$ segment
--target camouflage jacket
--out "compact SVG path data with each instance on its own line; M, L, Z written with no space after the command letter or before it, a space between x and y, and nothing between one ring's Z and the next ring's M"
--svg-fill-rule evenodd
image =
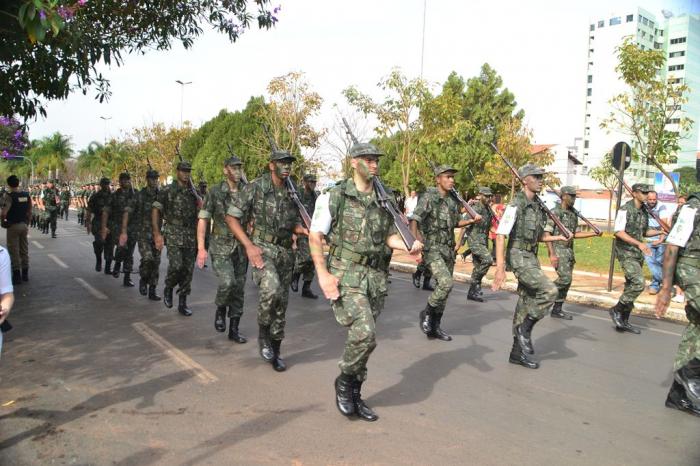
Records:
M70 202L72 196L69 190L65 190L60 192L60 199L62 203L67 204Z
M157 199L159 192L159 188L152 189L147 186L144 187L138 192L135 206L134 218L136 225L140 230L142 235L152 236L152 212L153 204Z
M645 234L648 229L648 225L649 215L643 207L638 209L634 204L634 200L630 200L621 207L619 211L626 211L626 219L625 232L638 241L645 241ZM615 241L615 249L616 255L621 259L632 258L639 260L643 260L643 254L639 248L619 239Z
M206 196L203 207L199 212L198 217L202 219L212 220L212 231L209 246L209 253L213 254L228 255L232 254L239 243L229 229L225 221L226 214L231 204L240 202L240 197L241 191L231 191L227 181L223 181L218 185L213 186L209 191ZM241 222L244 226L247 222L242 218Z
M302 223L296 206L289 196L285 187L274 187L270 172L265 174L246 185L242 190L238 199L229 206L226 214L238 218L243 224L247 218L253 222L253 231L251 237L253 242L275 244L285 248L291 248L292 231L296 225Z
M156 199L153 203L152 207L160 210L164 223L163 234L169 247L172 246L196 249L196 237L197 211L196 198L187 185L181 187L175 179L171 184L166 186L160 190Z
M546 223L546 215L544 211L535 200L529 200L523 191L518 191L508 206L513 206L517 209L515 222L511 230L508 243L508 249L512 248L536 252L538 244L543 233Z
M428 254L433 251L449 257L454 256L455 239L454 230L457 226L461 218L460 207L456 200L448 192L445 196L441 196L437 188L429 188L419 199L411 219L417 222L424 241L424 252Z
M101 216L104 209L109 205L112 193L109 190L105 191L99 190L91 195L88 202L88 208L92 215L92 224L93 232L97 233L101 226Z
M558 204L552 211L552 212L572 234L576 233L578 226L578 217L571 209L562 209L561 204ZM566 254L573 257L573 238L567 241L557 241L553 242L553 246L554 250L557 255ZM558 227L554 223L550 218L548 221L545 230L556 236L562 234Z
M45 206L49 211L56 207L58 205L56 197L59 196L58 190L54 188L45 188L41 194L42 199Z
M317 197L316 193L314 191L308 192L302 188L299 192L299 196L302 203L308 212L309 216L313 217L313 214Z
M482 217L482 221L470 224L467 228L466 234L469 244L475 244L477 243L487 245L488 243L488 237L493 217L491 209L480 201L471 206Z
M121 232L122 221L124 212L128 212L128 216L127 233L134 233L137 229L138 222L134 213L136 206L137 198L136 193L131 190L124 190L119 187L112 195L109 203L105 208L109 215L108 226L112 232L116 234Z

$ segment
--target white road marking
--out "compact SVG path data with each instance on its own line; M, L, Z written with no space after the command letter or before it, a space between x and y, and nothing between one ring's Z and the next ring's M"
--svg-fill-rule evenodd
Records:
M147 325L141 322L136 322L131 325L135 330L150 342L159 348L170 358L177 364L189 371L193 372L199 381L203 384L207 384L216 382L220 379L210 372L183 352L174 346L158 334Z
M640 327L640 329L654 332L664 334L681 337L682 334L661 329L650 328L646 327ZM610 318L606 318L599 316L591 315L567 310L567 312L583 317L593 319L609 322L611 321ZM406 279L392 275L391 279L394 280L394 279L398 280L412 283L412 280ZM464 294L468 294L468 291L457 288L453 288L453 292L458 292Z
M86 241L81 241L79 242L85 246L86 246L90 247L93 246L92 242Z
M55 263L61 267L66 269L70 267L66 264L56 256L53 254L48 254L47 256L52 259Z
M89 284L83 279L78 277L73 278L82 286L93 296L98 299L103 300L107 300L108 296L98 290Z
M39 249L44 249L44 246L37 241L33 240L32 243L33 245Z

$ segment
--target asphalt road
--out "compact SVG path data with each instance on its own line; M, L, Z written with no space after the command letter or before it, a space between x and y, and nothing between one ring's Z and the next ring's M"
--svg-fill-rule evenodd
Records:
M241 330L251 341L239 346L213 330L215 279L210 268L196 272L190 301L195 314L188 318L140 296L136 288L123 289L121 281L95 272L90 239L75 222L60 222L58 240L31 231L31 281L16 288L18 300L10 319L16 328L7 334L0 365L0 465L56 464L105 465L285 464L296 465L336 464L623 465L700 465L700 419L664 407L674 357L683 327L663 321L631 319L645 330L641 336L616 333L604 311L578 306L567 307L578 315L570 323L545 318L534 330L534 344L542 368L532 371L508 363L514 294L486 292L487 304L466 303L466 287L456 284L442 326L454 336L453 342L428 341L417 328L418 314L429 295L411 286L408 275L393 273L387 305L378 322L378 346L369 363L369 378L362 390L368 403L381 417L376 423L345 419L335 410L333 385L346 331L335 323L326 300L312 301L291 293L283 354L290 369L278 374L257 356L256 291L250 280Z

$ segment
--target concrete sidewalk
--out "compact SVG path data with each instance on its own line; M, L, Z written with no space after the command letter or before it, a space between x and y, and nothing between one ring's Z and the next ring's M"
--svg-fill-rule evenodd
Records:
M573 282L567 297L567 302L593 306L606 309L614 305L617 301L622 292L625 280L623 275L614 274L612 291L607 292L607 284L608 276L592 272L574 271ZM645 317L654 318L654 307L656 296L652 295L645 290L636 301L633 314ZM390 268L405 272L414 272L416 268L416 261L406 253L394 251ZM465 263L458 254L454 275L455 280L461 282L469 282L472 268L471 257L468 257ZM672 302L665 319L680 323L687 323L684 307L685 303ZM492 267L482 283L484 290L484 297L488 302L489 289L495 273L495 267ZM517 288L517 283L513 274L508 271L506 282L503 289L514 292ZM546 275L553 280L558 276L552 267L542 265L542 268Z

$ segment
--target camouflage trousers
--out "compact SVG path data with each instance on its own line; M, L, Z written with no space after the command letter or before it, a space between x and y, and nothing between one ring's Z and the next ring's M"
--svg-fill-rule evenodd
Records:
M183 295L189 295L191 291L191 284L196 256L196 250L193 246L192 248L167 245L168 266L165 281L165 287L170 288L178 287L178 294Z
M569 252L559 251L557 255L559 262L558 266L556 270L558 277L554 282L558 290L558 295L555 302L564 302L572 283L572 279L575 260L573 255L573 251Z
M493 262L493 258L486 244L475 241L469 245L472 253L473 268L471 276L471 282L481 284L482 279L487 273Z
M425 259L423 259L417 266L416 273L420 275L422 275L423 279L429 281L432 277L432 273L427 265L425 261Z
M440 256L432 260L428 263L428 267L436 281L436 285L434 290L428 298L428 304L435 309L437 315L443 314L448 298L454 284L453 275L455 260L454 256L450 258Z
M297 247L295 255L295 261L294 272L299 273L302 277L303 281L313 281L315 268L312 260L310 254L308 238L299 236L296 241Z
M618 259L624 272L625 279L625 283L623 292L619 299L619 302L631 309L639 295L643 292L645 284L642 266L643 268L644 258L639 259L631 257L623 257Z
M244 291L248 266L248 261L244 250L240 247L237 247L230 255L218 254L211 254L211 260L214 271L219 281L215 301L216 306L228 306L228 318L240 318L243 313L244 297Z
M116 248L114 256L114 261L122 263L122 272L129 273L133 271L133 257L137 242L137 237L136 233L132 233L130 232L127 237L127 242L123 247L119 245L118 235L114 235Z
M367 379L367 363L370 356L376 347L376 321L383 308L386 295L386 274L382 271L334 259L333 263L344 264L345 270L331 266L329 271L335 276L340 278L340 298L332 302L331 306L336 320L340 325L349 328L342 357L339 363L339 368L344 374L354 376L361 382Z
M102 240L99 230L97 227L97 232L94 234L93 249L96 256L99 257L103 255L106 262L111 262L113 259L113 253L114 247L111 233L108 233L105 239L106 240ZM95 226L93 223L93 232L95 232Z
M161 251L156 249L150 231L145 232L141 232L138 243L139 252L141 257L139 268L140 277L150 286L156 286L159 278L159 269L161 258Z
M60 205L60 210L59 214L61 218L66 218L64 219L68 220L69 206L70 205L66 202L62 202Z
M53 206L51 207L47 207L47 221L49 226L52 233L56 233L57 225L58 212L59 206Z
M535 253L517 249L510 249L508 253L510 266L518 281L518 293L519 297L516 307L513 322L513 329L522 322L528 314L536 320L542 319L551 308L557 296L558 291L555 285L542 271L537 257Z
M286 248L268 243L254 243L263 250L264 269L252 269L252 279L259 289L258 322L259 326L269 326L271 340L283 340L286 321L286 312L289 294L289 288L294 265L294 255L291 248Z
M689 323L683 334L674 363L674 371L678 370L686 365L695 358L700 359L700 263L691 265L680 259L676 268L675 276L676 282L684 291L686 300L686 313Z

